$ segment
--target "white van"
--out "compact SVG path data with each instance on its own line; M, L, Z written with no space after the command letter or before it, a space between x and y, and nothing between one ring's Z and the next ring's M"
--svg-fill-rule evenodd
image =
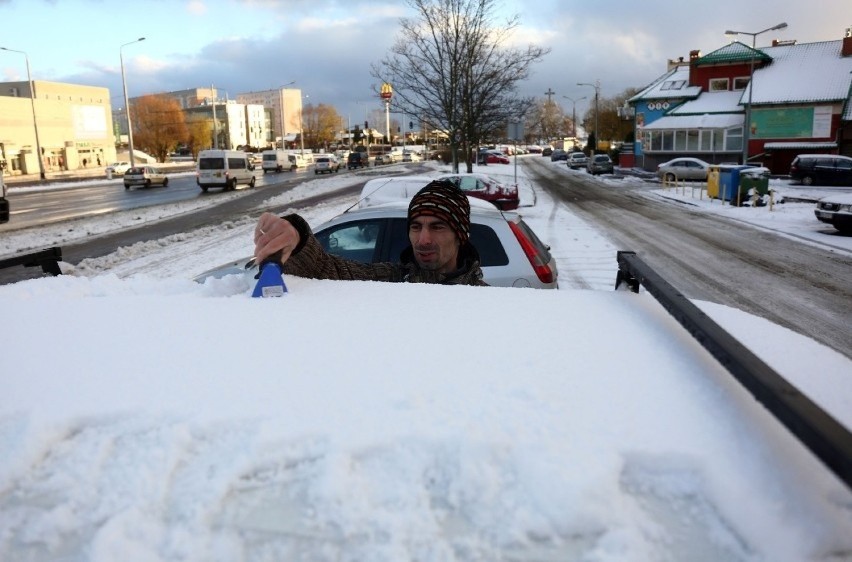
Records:
M221 150L204 150L199 153L197 169L197 183L204 193L211 187L223 188L225 190L234 190L239 183L246 184L253 189L255 185L255 167L251 162L247 153L241 151Z
M262 152L262 159L261 166L264 174L272 171L281 172L285 169L290 169L290 163L286 152L282 150L266 150Z
M289 169L292 171L298 168L306 168L309 164L309 160L305 155L298 153L288 153L289 165Z
M367 181L362 190L359 200L358 206L362 208L400 200L409 200L421 189L436 178L431 176L384 176Z

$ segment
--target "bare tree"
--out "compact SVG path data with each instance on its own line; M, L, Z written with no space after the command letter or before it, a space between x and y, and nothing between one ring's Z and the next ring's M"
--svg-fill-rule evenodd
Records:
M530 45L525 49L507 48L508 40L519 23L517 14L497 25L494 15L497 0L408 0L409 5L417 11L418 18L404 18L400 20L401 30L388 56L378 65L372 65L372 76L393 86L399 105L432 128L447 131L453 155L453 170L458 171L458 149L462 148L468 171L472 171L471 149L486 135L504 131L509 118L522 116L532 103L532 99L522 99L517 96L517 84L528 77L531 64L540 60L550 50Z

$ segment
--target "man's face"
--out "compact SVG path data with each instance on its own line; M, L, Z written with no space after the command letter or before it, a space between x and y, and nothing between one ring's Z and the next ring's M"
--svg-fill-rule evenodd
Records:
M454 271L457 267L457 260L460 244L456 235L447 223L439 218L421 215L412 220L409 227L409 239L414 251L415 258L422 269L436 271L440 273L448 273Z

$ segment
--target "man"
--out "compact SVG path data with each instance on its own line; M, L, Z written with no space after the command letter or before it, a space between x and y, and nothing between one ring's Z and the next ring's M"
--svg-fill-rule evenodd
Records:
M411 200L408 211L409 239L411 245L402 252L399 263L364 264L328 254L313 235L305 219L295 214L281 218L266 212L260 217L255 233L255 259L257 263L272 259L279 259L285 273L303 277L322 279L370 280L396 282L416 282L442 284L484 285L478 253L469 241L470 225L470 206L467 197L452 183L444 181L433 181L418 192Z

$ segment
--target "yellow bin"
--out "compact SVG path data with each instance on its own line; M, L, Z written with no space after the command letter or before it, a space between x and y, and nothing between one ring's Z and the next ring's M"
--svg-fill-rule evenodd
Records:
M720 186L720 165L710 165L708 169L707 180L707 195L711 198L719 198Z

